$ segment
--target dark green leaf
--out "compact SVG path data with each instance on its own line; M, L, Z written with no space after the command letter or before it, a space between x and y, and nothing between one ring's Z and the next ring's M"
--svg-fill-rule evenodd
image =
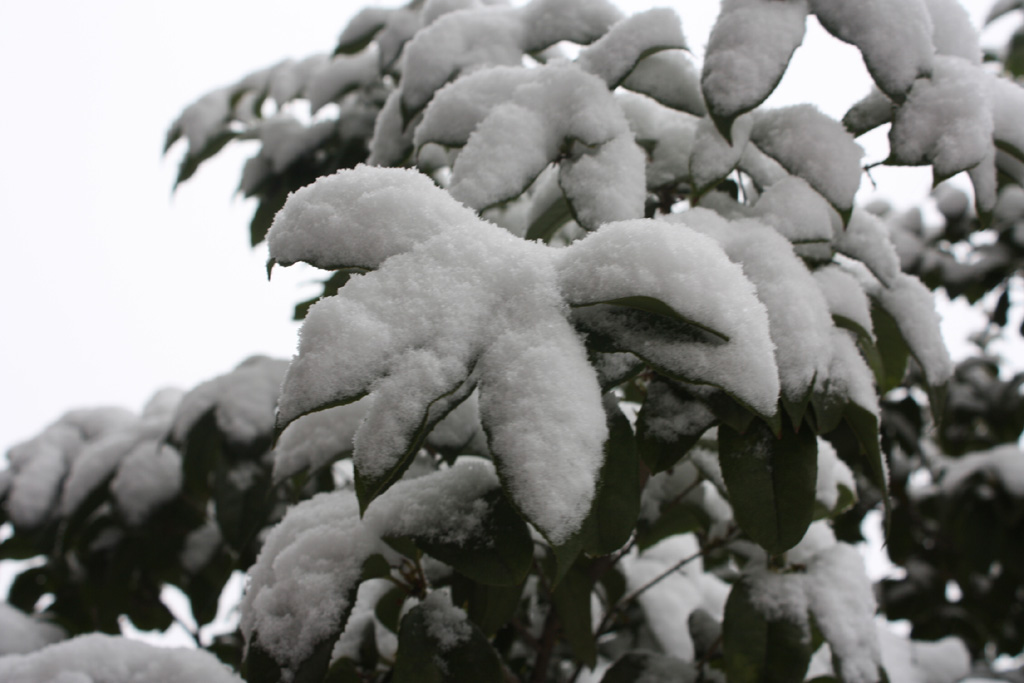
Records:
M250 223L250 238L251 246L255 246L264 240L276 214L280 210L288 196L288 189L286 185L282 184L262 197Z
M638 295L606 300L590 302L585 304L576 304L575 307L586 307L604 304L634 309L666 318L687 325L691 325L724 342L729 342L729 337L721 332L699 324L687 318L667 304L656 298L648 296Z
M910 351L900 331L897 323L892 316L883 308L872 300L871 312L874 329L877 340L877 348L880 355L884 371L879 384L879 390L883 393L900 385L906 372L907 363Z
M637 418L637 445L640 457L653 474L669 469L679 461L697 442L702 434L717 421L716 416L704 402L688 393L685 388L657 375L649 383L646 397ZM688 416L687 427L685 431L673 429L671 434L662 434L662 430L652 429L651 425L657 422L672 424L677 416L685 412Z
M635 526L640 507L639 463L634 435L628 420L616 405L606 406L608 413L609 440L605 443L605 459L599 474L597 491L591 512L585 523L585 551L591 555L604 555L615 551L627 542Z
M263 526L268 518L274 503L270 495L270 475L266 470L250 460L232 464L222 459L217 468L214 496L216 507L216 517L223 539L237 551L243 551L252 538Z
M806 615L802 624L781 618L771 620L759 610L757 604L752 598L752 583L747 576L733 586L726 604L723 627L723 643L726 671L730 683L801 683L804 679L811 658L809 627Z
M744 435L724 425L719 427L719 454L722 471L737 522L752 539L772 554L781 553L797 544L802 538L813 517L817 471L817 442L815 434L807 428L795 433L787 424L784 428L781 438L777 438L763 422L755 421Z
M592 631L591 610L591 595L595 581L578 561L565 575L553 592L552 602L559 618L564 636L577 660L592 668L596 664L597 648L596 641Z
M379 599L375 608L375 615L378 621L390 631L397 633L399 626L399 620L401 609L407 596L407 592L402 586L395 586Z
M495 586L477 582L455 573L452 579L452 590L453 602L465 610L471 619L487 637L492 637L512 619L519 605L525 583L513 586Z
M844 420L853 432L868 463L868 473L871 480L882 494L885 510L887 530L890 521L891 513L891 502L889 497L888 474L884 455L881 450L879 440L879 425L878 418L870 410L850 402L844 411Z
M399 643L392 679L393 683L502 683L504 676L500 659L481 630L469 620L451 623L452 608L433 604L428 600L412 609L402 620L399 632ZM437 623L445 625L439 629Z

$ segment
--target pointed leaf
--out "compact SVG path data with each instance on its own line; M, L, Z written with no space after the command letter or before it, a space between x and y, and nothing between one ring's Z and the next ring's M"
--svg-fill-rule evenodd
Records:
M781 553L797 544L803 537L813 517L817 474L817 443L815 435L806 428L795 434L788 425L784 425L781 439L777 438L766 425L756 420L744 435L726 426L719 426L719 454L722 471L737 521L743 530L756 542L772 554Z

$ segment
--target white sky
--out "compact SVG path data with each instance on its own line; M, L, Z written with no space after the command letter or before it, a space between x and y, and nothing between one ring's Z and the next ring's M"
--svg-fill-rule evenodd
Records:
M0 109L0 203L3 207L5 262L0 272L0 320L4 320L0 366L0 450L31 436L69 408L113 404L138 410L158 388L171 385L186 388L224 372L254 352L288 357L295 348L297 326L290 322L292 304L316 293L310 271L276 269L273 284L264 277L265 250L248 247L248 223L253 207L233 196L242 163L251 152L236 148L205 166L172 197L171 188L182 149L176 146L166 160L159 157L165 131L181 109L203 93L284 58L332 50L339 31L362 2L295 0L274 10L234 0L146 3L112 0L65 3L0 2L0 74L6 106ZM811 31L771 104L811 100L837 118L868 89L867 75L855 51L818 31ZM717 3L706 0L677 0L673 2L618 2L636 8L668 4L678 9L692 49L701 54ZM881 186L898 182L900 205L910 206L928 190L927 172L879 169L873 174ZM974 0L969 8L978 22L991 1ZM886 149L883 134L868 155L869 161L883 157Z

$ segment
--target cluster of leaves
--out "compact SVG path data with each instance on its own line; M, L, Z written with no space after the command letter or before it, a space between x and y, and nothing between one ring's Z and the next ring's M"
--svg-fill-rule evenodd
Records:
M159 391L139 417L119 409L93 409L70 412L33 439L10 449L11 466L0 484L0 520L12 523L13 534L0 545L0 560L42 558L15 578L7 601L23 611L40 613L71 636L95 631L118 634L123 616L143 630L166 630L175 618L160 597L164 585L176 586L187 596L197 629L214 621L222 591L232 572L252 565L259 547L256 532L278 518L295 491L271 491L269 470L274 408L286 362L253 357L228 374L205 383L184 395L176 390ZM241 638L231 633L202 644L236 666L241 658ZM333 484L321 481L307 485L306 495ZM198 629L192 636L200 644Z
M162 584L178 585L191 600L197 624L207 623L231 569L250 569L240 633L207 645L252 681L804 681L877 681L902 675L952 680L967 669L956 643L945 643L946 671L929 670L925 660L886 661L876 633L874 596L852 542L866 511L881 504L892 521L891 555L909 574L881 589L887 614L911 619L921 639L960 634L975 655L1020 650L1020 492L993 475L1004 461L977 461L923 498L910 486L912 470L931 465L929 425L945 416L938 442L952 453L1013 441L1021 432L1019 383L948 363L926 285L977 296L1007 284L1017 254L1023 125L1005 113L1024 90L986 71L964 11L949 0L855 4L798 0L725 3L699 68L687 50L676 13L659 9L629 17L595 0L533 0L518 7L472 0L417 0L400 9L365 9L346 28L334 53L267 68L198 100L173 124L167 143L188 139L179 183L233 139L259 139L262 149L244 166L242 192L258 199L251 242L268 241L272 266L305 262L328 271L322 299L296 307L305 320L298 354L290 365L259 359L198 388L150 424L119 427L72 452L56 437L53 455L16 457L1 490L15 533L0 549L8 557L47 556L16 581L16 605L31 612L46 591L56 597L43 611L74 632L115 629L120 613L145 626L165 627L172 617L158 601ZM931 165L938 179L966 170L976 187L977 220L964 199L945 202L946 234L934 240L900 222L892 245L886 220L853 206L862 171L856 136L891 121L892 163ZM834 36L857 47L878 89L837 123L810 106L764 109L802 39L810 13ZM176 471L140 512L118 483L132 451L143 440ZM998 232L995 267L956 269L952 247L991 225ZM77 468L100 461L82 504L65 504ZM42 513L19 516L41 481L50 493ZM957 605L935 597L950 579L964 590ZM948 105L966 97L982 103L968 112ZM60 476L40 476L55 461Z

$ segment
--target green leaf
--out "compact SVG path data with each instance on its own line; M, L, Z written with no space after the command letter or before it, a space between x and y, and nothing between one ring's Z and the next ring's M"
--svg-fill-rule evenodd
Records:
M585 523L585 534L584 549L590 555L604 555L615 551L627 542L635 526L640 508L640 494L639 463L634 435L628 420L616 405L607 406L609 437L605 444L603 464L598 477L597 491L591 512Z
M656 375L648 385L647 394L637 418L637 445L640 457L653 474L669 469L677 463L697 442L702 434L717 421L716 416L704 402L689 394L683 386ZM677 416L684 413L688 416L687 428L683 431L673 428L671 434L663 434L651 427L656 421L672 423Z
M472 393L476 384L467 379L425 405L420 423L405 439L405 450L394 458L395 465L388 471L378 476L369 477L356 466L354 480L355 488L361 512L365 512L368 505L398 480L408 468L426 437L434 427ZM333 405L321 406L321 411ZM353 401L363 396L352 397ZM278 425L282 430L285 425Z
M749 577L744 577L733 586L726 604L723 626L723 644L725 659L725 669L730 683L799 683L804 680L811 656L809 629L805 615L803 625L783 618L770 619L758 609L758 603L752 598L753 586Z
M502 683L504 675L500 659L481 630L470 620L457 621L453 608L436 604L429 598L409 612L402 620L399 632L399 643L392 679L393 683Z
M176 445L182 455L183 489L187 496L202 508L212 493L212 474L224 457L224 447L223 438L217 426L215 410L211 408L197 420L186 435L183 443Z
M408 594L406 590L400 586L395 586L379 599L375 608L375 615L378 620L383 626L394 633L398 633L401 609Z
M584 304L573 304L574 307L584 307L605 304L625 307L642 311L667 318L676 322L695 327L708 334L724 342L729 342L729 337L723 333L689 319L684 316L667 304L656 298L648 296L639 295L606 300L589 302Z
M456 572L452 578L452 594L453 602L465 610L470 618L488 638L492 637L514 617L519 605L526 582L512 586L494 586L474 581Z
M724 425L719 427L719 454L722 471L736 519L742 529L756 542L774 555L793 547L801 540L813 518L817 471L817 442L815 434L807 428L795 433L787 424L783 429L781 438L777 438L764 423L756 420L744 434Z
M271 489L269 471L252 461L233 463L221 460L217 467L214 495L217 523L226 542L239 552L243 551L268 518L275 502L269 495Z
M885 523L887 533L891 518L891 502L889 494L888 477L888 472L885 461L885 456L881 451L879 439L879 421L875 414L863 407L851 402L846 407L843 414L845 422L854 433L861 450L867 460L869 477L882 494L885 511Z
M900 331L897 323L890 313L872 299L871 311L872 321L877 341L877 349L880 356L883 372L879 382L879 391L884 393L900 385L905 374L910 351Z
M639 549L643 550L670 536L703 530L707 530L710 526L711 521L703 507L690 501L688 495L685 499L672 503L663 509L655 521L648 523L642 521L637 530L637 544ZM698 489L691 495L703 497Z
M696 683L700 674L693 664L676 658L651 652L629 652L621 657L605 674L600 683Z
M558 192L555 200L542 210L531 222L526 232L525 239L530 240L539 240L548 243L560 227L572 219L572 213L570 205L562 192Z
M596 664L597 644L592 630L591 607L591 596L595 581L578 561L565 575L552 594L552 602L561 624L563 634L575 658L591 668Z
M514 509L500 489L493 489L481 499L487 506L488 512L483 522L484 530L480 537L462 544L438 542L425 538L409 537L424 552L450 565L457 571L471 579L487 585L511 586L520 584L529 572L533 561L533 544L528 527L520 515Z

